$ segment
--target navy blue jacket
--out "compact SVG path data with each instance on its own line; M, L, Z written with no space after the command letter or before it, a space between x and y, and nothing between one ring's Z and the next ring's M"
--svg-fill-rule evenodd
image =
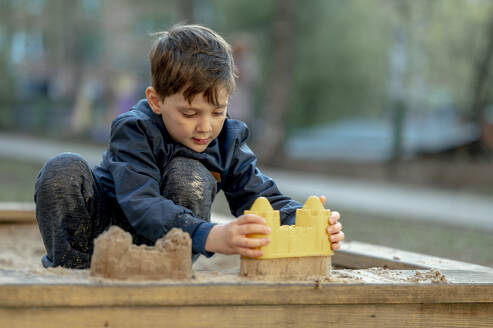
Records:
M107 195L116 200L128 222L138 235L154 242L175 226L189 233L192 239L192 251L209 256L213 254L205 251L205 241L213 224L195 216L190 210L174 203L160 195L162 173L167 163L176 156L198 159L208 170L221 174L217 190L223 190L229 204L231 212L235 217L242 215L245 209L249 209L256 198L262 196L267 197L275 210L280 210L281 224L294 224L295 210L303 205L281 194L273 180L260 172L256 165L256 157L246 144L248 129L243 122L227 118L218 137L209 144L205 151L198 153L174 141L167 131L160 115L154 114L144 98L136 104L131 110L118 116L112 123L109 148L103 155L102 163L94 168L94 173L102 185Z

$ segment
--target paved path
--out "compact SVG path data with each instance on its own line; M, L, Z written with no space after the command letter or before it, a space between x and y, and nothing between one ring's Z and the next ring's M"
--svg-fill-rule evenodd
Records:
M302 172L289 172L278 170L266 170L265 172L274 178L283 192L299 200L304 200L308 196L314 194L327 196L327 204L334 209L348 209L359 212L398 218L408 218L419 220L453 224L468 227L474 226L483 229L493 230L493 198L452 191L438 190L427 188L370 182L310 174ZM31 137L4 134L0 134L0 156L43 162L51 156L64 151L72 151L83 155L93 165L98 163L105 148L100 146L85 146L72 143L66 143L43 140Z
M101 161L102 155L105 148L100 146L89 146L68 142L54 141L41 139L28 136L14 135L4 134L0 133L0 156L44 163L46 160L55 155L62 152L75 152L84 156L92 166Z
M453 224L467 227L474 226L493 230L493 198L462 193L458 192L400 185L360 181L302 173L293 174L290 172L272 171L271 176L275 177L281 190L298 199L302 199L310 194L321 195L326 195L328 207L355 210L359 212L399 218L403 217L419 220Z

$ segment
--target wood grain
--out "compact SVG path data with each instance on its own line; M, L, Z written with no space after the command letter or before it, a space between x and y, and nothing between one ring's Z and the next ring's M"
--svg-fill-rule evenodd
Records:
M265 282L218 283L202 282L151 283L106 283L89 280L78 284L42 283L35 279L23 281L13 280L0 284L0 308L11 307L41 307L160 306L224 305L291 305L324 304L340 305L347 304L392 304L461 303L493 303L493 275L478 272L471 280L466 272L444 272L450 282L446 284L418 283L404 283L340 284L321 281L311 281L295 283Z
M261 305L245 306L198 306L176 307L128 307L96 308L92 307L74 308L16 308L0 309L0 326L13 328L22 327L97 327L226 327L242 328L261 327L426 327L493 327L493 304L476 304L367 304L339 305L310 305L288 306L279 305L265 306Z
M473 271L488 272L493 273L493 268L464 262L446 259L428 255L417 253L376 245L355 241L350 242L343 242L341 250L337 251L332 257L332 264L351 269L364 269L374 267L384 267L389 269L400 270L423 269L456 270Z

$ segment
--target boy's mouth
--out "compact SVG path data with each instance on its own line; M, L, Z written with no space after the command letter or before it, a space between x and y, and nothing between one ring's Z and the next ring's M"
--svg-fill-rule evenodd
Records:
M201 139L199 138L192 137L192 140L197 144L201 145L205 145L209 143L210 142L210 138Z

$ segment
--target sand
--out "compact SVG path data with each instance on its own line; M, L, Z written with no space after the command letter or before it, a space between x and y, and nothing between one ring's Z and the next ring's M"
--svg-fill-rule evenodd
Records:
M309 256L305 257L278 258L274 259L260 259L242 258L240 266L240 276L256 279L259 277L272 277L272 279L302 279L307 276L311 276L326 277L330 276L330 267L331 262L329 256Z
M156 241L155 246L152 247L144 245L139 246L132 244L132 236L127 232L116 226L112 226L94 240L94 252L91 259L91 275L94 276L114 279L139 280L182 279L190 279L192 270L191 251L191 239L188 234L179 229L175 228L171 229L164 237Z
M43 269L40 259L46 252L38 229L36 225L28 224L0 224L0 269L11 269L38 270Z
M307 276L300 280L281 280L270 277L258 277L253 280L247 277L240 277L239 273L240 267L240 257L236 255L227 255L217 254L210 258L201 257L193 264L191 277L187 279L164 279L157 281L124 281L108 279L97 277L91 277L90 270L72 270L60 268L43 269L40 260L45 251L37 225L27 224L0 224L0 283L19 280L16 277L26 277L33 281L54 283L58 282L99 283L111 284L116 283L182 283L201 284L205 282L218 283L249 283L257 281L275 281L285 283L334 284L349 284L394 283L416 283L420 284L435 283L447 283L446 277L439 270L390 270L383 268L373 268L362 270L353 270L345 269L331 270L331 277Z

